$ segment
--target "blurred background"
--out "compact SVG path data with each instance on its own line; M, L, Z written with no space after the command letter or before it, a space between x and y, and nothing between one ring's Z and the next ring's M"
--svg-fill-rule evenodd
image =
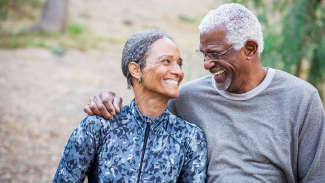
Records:
M325 72L325 0L239 0L235 1L225 0L163 0L124 0L120 1L112 0L0 0L0 182L51 182L56 171L64 146L73 130L84 116L83 109L93 95L105 88L115 91L124 99L123 105L128 104L133 98L133 92L127 89L126 80L122 74L120 67L121 55L124 43L133 33L150 28L158 27L162 28L173 37L180 50L184 63L183 69L185 74L183 83L209 74L203 67L203 62L194 52L199 46L199 34L197 27L200 21L209 10L217 8L221 3L237 2L243 4L256 14L263 27L265 46L261 59L264 66L284 70L313 84L318 90L323 99L325 98L325 86L324 82Z

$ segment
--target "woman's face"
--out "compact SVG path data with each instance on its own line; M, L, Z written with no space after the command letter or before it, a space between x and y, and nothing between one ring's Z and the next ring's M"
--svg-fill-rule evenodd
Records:
M181 68L182 62L179 51L176 45L172 41L167 38L163 38L154 42L151 48L148 53L146 60L146 65L142 73L141 80L141 84L143 87L143 92L147 92L152 95L156 95L161 97L170 99L175 98L179 96L178 87L184 76L183 72Z

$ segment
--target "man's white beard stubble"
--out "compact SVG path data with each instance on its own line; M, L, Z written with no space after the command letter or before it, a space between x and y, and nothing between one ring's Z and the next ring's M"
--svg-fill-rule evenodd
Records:
M226 70L227 77L226 81L223 83L217 83L216 81L216 85L218 89L219 90L227 90L229 87L231 83L231 80L229 75L227 71Z

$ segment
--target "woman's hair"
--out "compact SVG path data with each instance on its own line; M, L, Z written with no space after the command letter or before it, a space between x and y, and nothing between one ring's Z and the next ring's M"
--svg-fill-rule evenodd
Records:
M227 30L227 42L234 45L234 49L237 50L241 49L245 44L248 39L254 39L258 44L258 51L259 55L263 51L264 45L262 29L261 25L255 15L249 10L244 6L239 4L233 3L228 4L224 4L218 7L217 9L209 11L209 12L202 20L198 28L201 34L205 34L214 28L218 26L225 26Z
M157 29L148 29L150 30L146 30L137 32L130 37L125 44L124 47L122 55L122 61L121 65L122 71L124 75L127 79L128 87L130 90L133 86L132 80L132 76L128 68L129 63L133 62L137 63L140 67L140 71L141 71L145 68L146 64L146 59L150 50L151 46L156 40L164 38L168 38L168 39L172 40L172 37L168 35L163 31L165 30Z

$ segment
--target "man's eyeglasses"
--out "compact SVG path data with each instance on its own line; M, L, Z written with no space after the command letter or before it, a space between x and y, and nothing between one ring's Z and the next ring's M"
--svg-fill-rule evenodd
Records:
M205 62L207 55L211 60L215 61L219 61L220 59L221 61L220 56L226 53L232 48L234 47L232 45L230 48L223 52L219 54L217 53L205 53L201 51L198 49L195 51L200 57L204 59Z

